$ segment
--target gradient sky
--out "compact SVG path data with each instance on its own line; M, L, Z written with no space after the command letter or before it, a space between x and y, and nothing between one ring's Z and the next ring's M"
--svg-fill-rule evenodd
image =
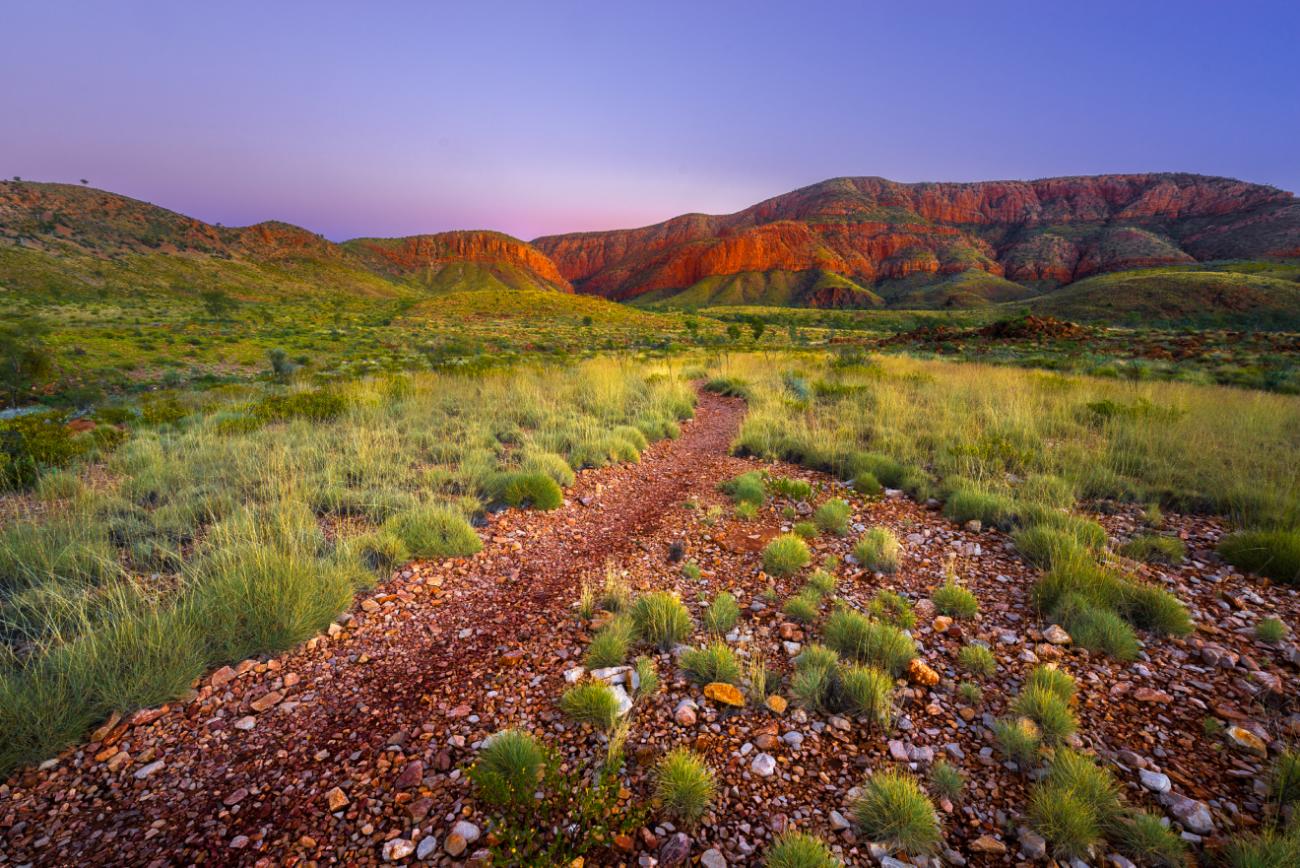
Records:
M279 218L339 238L489 227L521 236L649 224L686 211L724 212L836 175L880 175L900 181L1029 178L1069 174L1173 170L1226 175L1300 191L1300 4L1292 2L884 3L850 2L477 2L79 2L4 0L0 20L0 176L90 183L228 226Z

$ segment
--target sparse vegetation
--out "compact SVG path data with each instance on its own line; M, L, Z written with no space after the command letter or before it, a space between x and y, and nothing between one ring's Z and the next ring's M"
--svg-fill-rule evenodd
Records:
M956 767L946 760L941 759L932 766L930 774L930 783L936 793L952 801L956 801L960 795L965 782L965 775Z
M858 828L868 839L882 843L891 848L913 854L928 854L936 849L940 841L940 830L933 806L914 778L901 772L880 770L865 782L862 793L852 806L852 813Z
M669 815L681 822L690 825L698 821L712 804L716 793L716 782L714 773L700 756L686 748L676 748L663 757L655 767L655 795Z
M885 672L872 666L850 665L841 667L838 674L838 698L846 711L866 718L875 726L887 728L892 718L892 703L893 679Z
M1153 534L1145 534L1136 536L1120 547L1120 553L1126 557L1145 562L1172 565L1179 565L1186 558L1186 548L1182 541L1175 537Z
M618 719L618 700L610 686L600 681L587 681L570 688L561 697L560 706L567 715L574 720L604 731L612 730Z
M1284 622L1276 618L1265 618L1257 622L1255 629L1256 638L1261 641L1271 643L1282 642L1289 633L1289 631Z
M765 572L775 576L791 576L807 565L811 560L809 549L803 539L792 534L784 534L773 539L764 549L762 555Z
M815 591L810 593L806 590L793 596L787 600L782 610L785 615L799 622L806 624L812 623L818 617L821 598Z
M832 613L825 625L824 635L827 645L842 655L858 662L878 666L896 677L904 673L908 665L917 655L914 641L902 631L892 625L876 621L848 608L841 608Z
M858 541L853 549L854 558L862 565L877 572L892 573L897 570L901 562L902 549L897 539L891 531L883 527L872 527Z
M636 598L631 606L630 611L637 637L663 651L670 650L689 636L693 627L689 612L677 596L665 591L655 591Z
M868 611L871 617L893 625L901 630L910 630L915 626L916 618L911 605L906 598L895 592L887 590L879 590L869 604Z
M1258 574L1287 584L1300 584L1300 531L1266 530L1241 532L1225 537L1219 545L1219 551L1225 560L1244 571Z
M718 594L706 610L702 619L705 628L716 635L724 635L734 628L739 618L740 610L735 597L731 593L724 591Z
M480 751L468 774L478 790L478 794L489 804L515 810L531 805L548 763L547 749L530 734L517 730L506 730L494 735Z
M977 599L973 593L959 584L954 577L950 577L939 587L932 592L932 599L937 610L942 614L957 618L972 618L977 614L979 608Z
M969 644L963 646L958 653L958 661L962 667L972 674L986 678L994 674L997 664L995 656L987 646L982 644Z
M739 686L741 682L741 666L734 653L725 642L715 641L702 648L692 648L681 653L680 661L682 668L696 681L702 684L712 682L723 682Z
M851 506L841 498L833 498L820 505L813 514L814 521L820 531L842 537L848 533L848 525L851 514Z
M784 833L775 839L764 855L765 865L769 868L840 868L843 863L833 855L825 843L814 837L805 833L792 831Z

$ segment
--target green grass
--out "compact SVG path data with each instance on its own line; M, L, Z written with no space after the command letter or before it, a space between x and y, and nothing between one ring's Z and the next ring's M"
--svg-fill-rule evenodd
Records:
M630 612L637 636L642 641L650 644L662 651L670 650L689 636L694 627L689 612L676 595L665 591L656 591L638 597L631 605Z
M822 596L814 591L810 593L805 591L790 597L782 608L783 613L794 620L808 625L817 619Z
M841 655L861 663L878 666L895 677L901 676L905 672L910 661L916 657L915 643L910 637L893 625L873 620L848 608L840 608L831 614L826 623L824 633L826 644Z
M1276 618L1265 618L1256 623L1255 635L1258 640L1271 643L1282 642L1290 632L1284 622Z
M1097 765L1091 758L1068 749L1057 750L1045 779L1035 784L1030 794L1029 815L1031 825L1048 841L1057 856L1063 858L1086 858L1089 852L1121 819L1122 807L1118 786L1109 771Z
M942 759L935 763L931 769L930 776L931 786L936 793L953 801L957 800L965 784L965 775L956 767L946 760Z
M709 808L716 797L717 786L715 774L702 757L687 748L676 748L663 757L656 766L654 772L656 798L671 817L689 826L697 822Z
M1002 753L1010 760L1024 769L1036 759L1042 744L1042 740L1037 725L1027 718L1010 718L996 721L993 728L994 734Z
M738 686L742 684L740 664L733 651L725 642L715 641L702 648L694 648L684 651L680 657L680 665L692 679L702 684L713 682L724 682Z
M1186 547L1179 538L1155 534L1143 534L1134 537L1118 549L1121 555L1137 560L1168 565L1179 565L1186 557Z
M1257 834L1240 836L1228 841L1222 852L1222 862L1230 868L1290 868L1300 863L1300 826L1284 831L1270 827Z
M950 577L944 584L934 590L931 595L937 611L942 614L957 618L973 618L978 612L979 608L978 601L974 594L959 584L955 579Z
M812 559L807 545L804 540L792 534L783 534L775 538L763 549L762 558L765 571L771 575L781 577L792 575L807 565Z
M1049 688L1031 685L1026 687L1017 697L1010 708L1014 713L1029 719L1037 724L1041 739L1048 746L1058 745L1077 730L1077 722L1067 703L1055 692Z
M882 589L876 593L868 606L868 614L875 619L889 623L902 630L910 630L916 625L916 618L911 605L906 598L895 592Z
M920 855L932 853L940 844L940 830L934 807L914 778L901 772L891 771L879 771L866 781L861 795L854 801L851 811L858 829L867 839L881 843L894 850Z
M736 504L750 504L756 507L763 505L766 500L766 492L762 476L758 471L753 471L738 475L719 486L723 492L729 495Z
M530 808L548 762L547 750L535 737L526 732L511 729L495 734L489 744L481 749L467 775L475 785L480 798L491 805L519 809Z
M579 723L583 723L604 731L612 730L618 719L618 701L611 687L604 682L590 681L575 686L567 690L560 699L560 707L570 718Z
M1219 543L1219 552L1225 560L1244 571L1258 574L1288 584L1300 584L1300 530L1285 531L1284 530L1241 532L1227 536Z
M1141 865L1161 866L1165 868L1182 868L1187 864L1188 846L1177 833L1163 823L1157 815L1139 811L1131 813L1117 822L1108 836L1120 851Z
M1049 665L1039 665L1032 669L1024 687L1028 690L1044 690L1054 695L1062 702L1067 704L1073 701L1077 689L1074 678L1063 670Z
M856 560L869 569L884 573L895 573L901 562L902 549L897 538L889 529L878 526L867 530L854 546L853 553Z
M885 672L875 667L858 665L840 667L838 674L838 702L847 712L866 718L872 725L887 729L892 718L893 679Z
M969 672L980 677L987 678L993 675L997 667L997 662L993 652L984 644L969 644L962 647L958 654L958 663Z
M661 681L656 664L653 658L639 655L634 662L634 670L638 679L638 685L636 689L636 698L643 698L655 695L659 689Z
M820 505L813 514L814 522L822 532L844 537L848 532L848 525L851 514L851 507L845 500L837 498L833 498Z
M596 633L588 647L584 662L588 669L598 669L622 665L627 660L632 632L632 625L626 618L618 617Z
M840 868L844 864L835 857L824 842L806 833L791 831L778 836L764 854L764 864L769 868Z
M384 529L401 541L412 556L423 558L436 558L471 555L481 550L482 545L476 533L461 514L445 506L432 505L420 507L395 515L385 523Z
M731 593L724 591L718 594L706 610L702 619L705 629L717 635L724 635L734 628L739 618L740 610L735 597Z

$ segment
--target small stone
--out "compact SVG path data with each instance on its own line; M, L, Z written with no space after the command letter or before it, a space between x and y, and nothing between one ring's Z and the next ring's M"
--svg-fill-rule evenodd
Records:
M953 621L951 617L944 615L940 615L935 617L931 625L934 632L939 633L946 633L952 625Z
M844 815L837 810L832 810L830 814L830 820L831 828L836 831L842 831L851 828L852 824Z
M1139 775L1142 785L1153 792L1160 794L1169 792L1171 788L1171 779L1166 775L1146 769L1139 769Z
M611 692L615 697L617 704L617 715L620 717L624 716L630 712L633 706L632 699L621 684L611 686Z
M379 611L380 605L372 598L368 598L362 601L361 606L362 610L368 613L373 613Z
M1137 701L1150 704L1167 704L1172 701L1172 697L1165 692L1145 687L1141 687L1134 691L1133 696Z
M1000 840L990 835L982 835L969 845L970 850L979 853L998 855L1004 855L1007 851L1007 846Z
M421 840L416 849L416 857L420 860L425 860L436 850L437 844L436 836L428 835Z
M336 786L329 791L326 795L327 804L331 813L335 812L349 804L349 799L342 789Z
M210 678L210 684L215 688L219 688L226 685L236 677L236 673L234 669L228 665L222 667L214 672Z
M1056 624L1052 624L1047 629L1043 631L1043 638L1048 642L1054 645L1062 646L1071 644L1073 638L1062 627Z
M1047 843L1043 837L1030 829L1022 827L1018 831L1018 837L1021 855L1030 860L1037 860L1045 858L1047 854Z
M149 777L159 770L164 767L164 760L157 760L137 769L134 773L134 777L138 780L143 780Z
M415 760L406 764L395 782L394 787L399 790L407 789L418 786L422 781L424 773L424 766L422 761Z
M270 709L279 703L283 700L283 694L278 691L271 691L250 702L250 708L254 711L261 713Z
M673 866L684 865L689 858L692 844L690 837L683 833L677 832L664 841L658 852L658 858L661 865L666 866Z
M1242 727L1233 725L1227 728L1225 734L1230 742L1239 749L1267 757L1268 750L1267 743L1256 734Z
M1209 834L1214 828L1212 816L1206 804L1172 792L1163 794L1160 798L1161 802L1167 807L1173 817L1181 823L1188 830L1199 835Z
M256 727L256 718L250 715L242 717L233 724L236 729L243 731L249 731Z
M384 860L390 862L399 861L405 858L415 851L415 845L412 841L402 838L395 838L384 843L382 850L382 855Z
M982 521L979 519L969 519L963 526L967 532L976 533L980 532L982 529Z
M688 699L683 699L677 706L674 712L674 719L679 725L686 726L693 726L697 723L696 703Z
M711 848L703 853L700 858L700 865L706 868L727 868L727 861L721 852L715 848Z
M751 764L751 770L761 777L768 777L775 773L777 764L775 758L764 752L756 755Z
M788 707L788 703L786 699L778 694L772 694L767 697L765 701L766 707L774 713L779 715L784 713Z
M938 673L921 660L918 657L909 662L908 671L909 680L916 684L927 687L936 685L939 681L939 677Z
M240 787L229 794L223 799L223 804L227 806L233 806L238 804L249 795L248 789L244 787Z
M723 682L712 682L704 686L704 693L705 697L717 703L737 707L744 707L744 696L736 686Z

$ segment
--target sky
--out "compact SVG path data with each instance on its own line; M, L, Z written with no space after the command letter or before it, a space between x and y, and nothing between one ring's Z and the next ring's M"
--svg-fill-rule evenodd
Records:
M0 23L0 177L79 181L230 226L278 218L339 239L475 228L497 229L528 239L544 234L645 225L685 212L729 213L783 192L838 175L877 175L900 181L959 181L1141 171L1184 171L1225 175L1300 192L1300 2L889 2L589 2L292 2L84 2L4 0Z

